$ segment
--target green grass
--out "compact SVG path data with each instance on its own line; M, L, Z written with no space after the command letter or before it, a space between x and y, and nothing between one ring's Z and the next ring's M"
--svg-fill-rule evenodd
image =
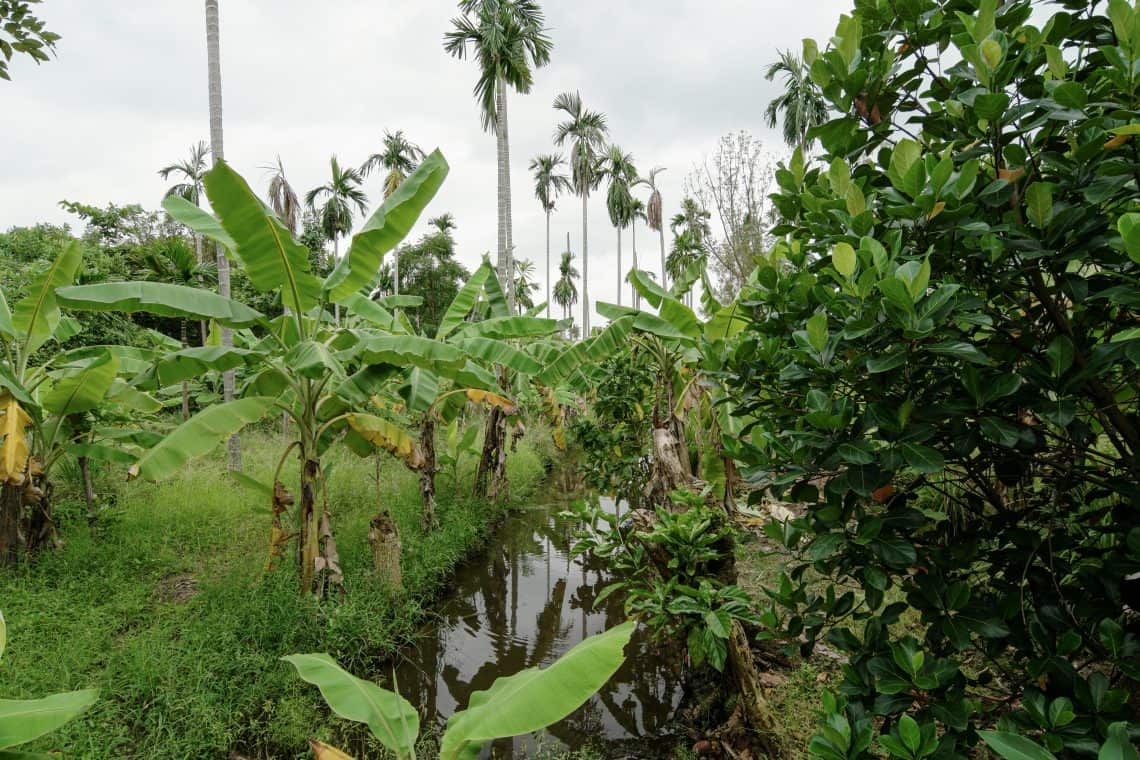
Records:
M269 518L260 495L232 484L219 457L195 463L177 477L162 484L121 483L121 473L104 473L97 485L114 504L89 528L68 477L61 479L57 502L64 545L30 566L0 572L0 605L9 623L9 647L0 666L0 696L25 699L63 690L100 687L100 700L88 714L28 749L64 748L69 758L148 758L309 757L304 740L311 735L335 742L349 728L328 716L316 690L300 681L280 656L296 652L327 651L356 674L376 674L396 647L413 635L422 612L458 563L480 546L505 509L469 499L471 461L465 462L458 490L446 473L438 476L441 529L425 537L419 529L420 501L416 477L390 458L383 460L378 500L373 463L334 448L323 462L332 465L328 496L346 582L345 596L322 602L299 597L295 570L288 561L276 572L264 574ZM390 510L402 529L405 592L388 592L373 581L367 538L368 523L379 507ZM522 503L541 486L549 449L538 432L522 441L508 463L513 503ZM248 435L244 442L245 470L266 482L282 448L275 434L264 432ZM161 591L184 574L194 578L198 592L187 601L173 602Z

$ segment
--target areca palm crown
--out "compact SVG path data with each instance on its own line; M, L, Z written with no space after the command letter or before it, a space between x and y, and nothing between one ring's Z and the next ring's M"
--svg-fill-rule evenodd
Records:
M621 306L623 273L622 258L622 230L631 224L633 217L633 199L631 188L638 178L632 154L624 152L618 145L610 145L603 158L603 170L609 182L606 200L608 214L617 234L617 303Z
M530 259L518 259L514 261L515 269L514 286L516 306L519 312L523 313L535 307L533 295L540 287L534 280L535 266Z
M666 169L660 166L652 168L646 177L641 178L639 182L647 186L651 191L646 206L646 221L651 230L658 232L660 244L660 263L663 287L667 287L666 270L666 253L664 231L663 202L662 197L657 181L657 176Z
M339 261L339 239L351 232L354 216L354 208L362 214L366 211L367 198L361 187L363 179L359 171L351 167L342 167L335 155L330 158L331 176L329 182L310 191L305 197L305 202L309 209L318 215L322 232L333 244L333 268ZM333 307L339 322L339 303Z
M807 153L812 142L806 135L811 128L827 121L828 111L826 103L811 77L801 58L790 51L785 50L779 53L779 59L768 66L765 76L769 82L779 76L783 77L784 92L769 102L765 112L766 123L771 128L777 128L782 113L782 136L787 145Z
M710 220L712 214L691 197L687 197L682 200L680 211L671 218L670 226L675 236L671 252L666 260L666 268L669 275L674 281L682 277L691 265L707 254L712 234ZM691 307L692 301L692 290L686 294L686 301Z
M553 104L554 109L564 112L567 118L556 127L555 142L560 146L570 142L569 164L571 168L572 186L574 193L582 199L582 264L582 337L589 335L588 248L588 202L590 191L597 188L602 178L600 156L608 129L606 117L602 113L586 109L578 92L568 93L558 95Z
M536 199L540 202L546 218L546 286L547 316L550 317L551 303L550 221L551 214L555 209L555 200L561 193L572 191L569 176L559 170L567 164L561 154L553 153L536 156L530 163L529 168L534 178Z
M278 156L275 164L267 167L271 174L268 189L268 194L271 208L280 220L292 234L297 234L302 210L301 202L294 189L287 179L280 156Z
M554 287L553 298L563 309L563 319L570 318L571 308L578 302L578 290L574 280L578 280L579 274L573 263L574 255L569 249L562 253L559 269L560 276Z
M420 147L406 138L402 130L392 132L385 130L382 145L382 151L371 155L360 167L360 174L367 178L373 171L386 170L387 172L383 181L383 195L385 199L391 196L399 186L418 166L426 155Z
M199 201L204 191L203 178L209 167L207 159L211 151L205 141L200 141L191 147L188 159L171 164L160 169L158 173L164 181L176 176L179 180L167 190L163 197L178 196L195 205L199 205Z
M523 94L529 92L533 84L533 70L549 63L552 46L541 8L535 0L459 0L460 15L452 21L453 29L445 34L444 49L453 56L462 60L469 55L477 61L480 72L473 91L480 106L483 129L495 132L497 152L498 210L497 269L501 283L510 283L513 270L513 246L511 218L510 164L507 101L508 88ZM506 287L508 301L514 300L513 288Z

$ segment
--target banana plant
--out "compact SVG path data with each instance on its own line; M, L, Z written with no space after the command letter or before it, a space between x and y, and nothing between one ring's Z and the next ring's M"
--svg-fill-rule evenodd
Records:
M138 367L131 350L113 346L97 346L68 351L50 350L77 333L77 321L63 315L55 293L58 287L73 283L81 269L83 249L77 240L63 247L50 266L31 282L27 293L10 310L4 294L0 291L0 562L14 562L54 543L51 472L61 458L80 442L96 443L99 438L94 425L102 408L113 404L148 409L155 403L122 378Z
M495 308L479 308L502 299L494 269L486 260L458 292L442 318L432 341L443 348L460 352L467 360L461 366L432 369L414 365L407 368L385 396L374 396L373 401L383 411L380 419L357 414L349 420L356 433L390 450L419 475L423 505L424 530L437 526L435 506L435 479L438 469L435 435L437 425L451 426L469 403L491 408L491 429L518 413L518 406L501 386L501 380L509 371L517 381L537 375L543 367L530 356L512 345L509 341L550 336L565 328L561 322L527 315L512 317L505 313L483 319L474 318L496 314ZM411 430L418 430L418 441L413 440ZM496 373L496 367L506 371Z
M86 711L95 703L98 697L97 688L56 694L36 700L22 700L0 699L0 760L32 760L36 758L49 758L48 754L37 754L13 751L12 748L37 739L61 727ZM7 631L4 616L0 611L0 657L4 653L7 637Z
M508 677L498 677L488 690L474 693L467 707L449 717L439 750L439 760L471 760L478 757L483 746L490 741L538 731L570 715L603 687L625 660L624 651L637 624L632 620L579 643L546 669L530 668ZM400 760L414 760L420 720L414 706L398 694L348 674L328 654L296 654L282 658L293 665L302 679L318 687L331 710L342 718L366 724L377 740ZM353 760L346 753L311 739L310 744L319 760Z
M163 282L122 282L59 288L56 296L65 306L95 311L144 312L160 316L204 320L247 333L246 345L189 347L161 355L152 367L155 384L168 387L207 371L244 370L242 385L235 400L207 408L175 428L131 467L130 476L156 480L171 476L191 460L214 450L219 443L259 419L284 414L291 420L290 435L270 483L263 489L272 499L268 566L275 565L294 536L300 544L297 556L301 593L323 593L343 583L320 458L360 414L367 414L375 391L409 365L436 372L462 368L468 360L459 349L396 331L400 318L367 297L385 255L405 237L440 187L449 169L442 155L435 150L370 217L353 239L349 251L323 280L311 271L309 254L242 177L221 160L204 178L206 193L215 216L171 196L164 204L168 212L195 232L225 247L257 291L278 295L285 313L271 317L235 300L190 287ZM284 464L295 453L299 464L300 498L295 500L281 481ZM328 311L334 305L360 319L338 326ZM292 507L294 526L287 530L282 520ZM388 445L381 435L370 440L376 445Z

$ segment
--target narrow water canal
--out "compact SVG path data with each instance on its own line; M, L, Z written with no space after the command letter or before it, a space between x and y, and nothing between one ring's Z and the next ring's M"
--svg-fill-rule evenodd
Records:
M452 713L466 706L472 692L488 689L496 678L536 666L545 667L584 638L623 622L622 600L614 593L596 610L592 602L612 580L598 559L570 556L573 522L557 516L566 504L553 504L519 511L508 517L484 553L461 567L417 645L403 652L397 670L400 691L419 707L425 730L434 724L442 728ZM627 649L627 662L605 688L569 718L549 728L546 736L501 740L484 751L483 758L531 758L539 747L594 748L606 756L617 758L661 758L668 726L682 693L676 664L643 638L637 636ZM612 499L602 499L604 509L617 509Z

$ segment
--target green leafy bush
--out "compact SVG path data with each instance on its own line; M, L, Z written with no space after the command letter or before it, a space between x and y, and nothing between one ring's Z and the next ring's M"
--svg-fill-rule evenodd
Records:
M728 380L748 424L738 450L752 482L809 505L807 515L769 530L802 558L773 592L766 619L791 648L810 650L821 637L847 654L840 694L811 750L819 757L867 757L874 745L897 757L966 757L999 717L1007 729L1029 733L1061 755L1096 753L1114 723L1134 717L1125 699L1140 677L1136 573L1140 568L1140 420L1138 402L1140 251L1137 101L1140 60L1140 13L1124 0L1105 3L974 0L858 0L825 51L809 40L803 51L814 81L836 115L812 132L824 149L814 162L798 154L778 171L779 242L741 299L753 316L728 362ZM880 738L873 744L860 738L871 724Z

